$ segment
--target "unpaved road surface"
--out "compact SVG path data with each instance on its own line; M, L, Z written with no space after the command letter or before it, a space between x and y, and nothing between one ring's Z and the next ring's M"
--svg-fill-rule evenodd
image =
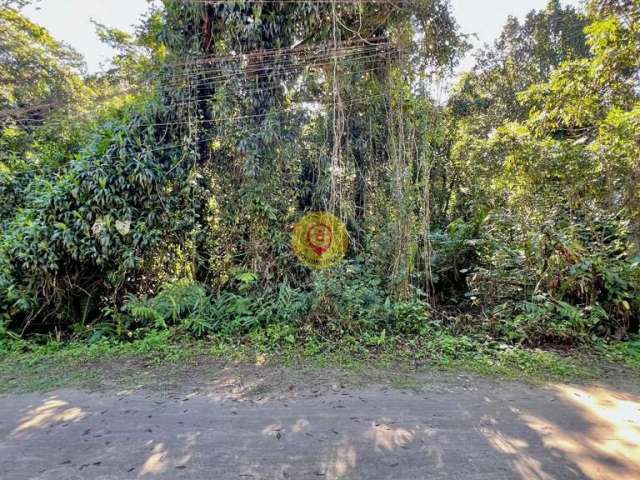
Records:
M605 386L559 385L534 386L484 379L468 375L433 375L402 380L406 385L387 383L360 385L333 383L329 372L321 382L298 373L288 376L285 371L258 373L251 378L231 367L183 387L123 390L108 388L95 392L63 390L42 394L6 395L0 398L0 478L10 480L135 479L139 478L231 480L271 479L312 480L361 479L365 480L440 479L591 479L640 480L640 394L632 387L617 389ZM260 384L260 378L267 378L269 384Z

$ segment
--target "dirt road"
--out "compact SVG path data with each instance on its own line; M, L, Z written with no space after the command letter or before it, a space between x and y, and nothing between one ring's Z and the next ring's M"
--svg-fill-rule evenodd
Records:
M564 385L531 386L464 375L428 375L398 384L348 385L325 371L323 381L296 373L293 380L283 370L248 375L231 367L183 387L117 391L109 388L93 393L67 389L46 394L7 395L0 398L0 478L10 480L136 479L141 478L226 480L231 479L358 479L369 480L396 479L591 479L636 480L640 478L640 394L631 387L625 392L607 387Z

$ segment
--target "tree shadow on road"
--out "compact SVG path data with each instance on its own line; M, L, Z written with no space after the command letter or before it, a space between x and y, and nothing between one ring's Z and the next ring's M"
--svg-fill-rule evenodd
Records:
M13 424L6 400L0 411L2 422L2 469L9 478L71 479L76 478L316 479L472 479L598 479L637 480L640 476L640 396L605 386L551 385L536 388L512 383L474 379L464 387L450 384L421 393L378 386L361 389L315 382L303 392L283 388L277 392L257 377L242 378L231 370L225 370L216 378L202 384L196 393L129 392L90 394L65 390L41 399L36 396L15 396Z

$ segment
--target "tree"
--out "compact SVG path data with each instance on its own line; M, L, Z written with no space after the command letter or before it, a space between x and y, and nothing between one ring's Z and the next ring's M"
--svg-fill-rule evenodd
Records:
M0 165L18 165L31 162L38 165L47 156L51 164L64 163L64 159L73 151L74 131L65 120L69 114L79 114L94 95L83 80L84 64L81 56L71 48L56 40L43 28L30 21L15 9L0 6L0 147ZM45 126L51 122L50 128Z
M460 117L482 112L487 117L485 128L494 128L505 120L521 120L527 116L527 110L518 102L517 94L535 83L546 81L554 70L565 61L589 57L589 51L583 30L588 21L584 14L580 13L570 6L562 8L559 0L550 0L545 9L540 11L531 10L522 24L517 18L510 16L499 37L491 47L486 46L476 56L476 63L471 73L464 76L454 91L450 101L454 114Z
M477 56L476 64L471 72L465 73L455 87L448 102L448 110L453 122L452 166L457 185L453 198L456 214L466 218L500 203L502 196L493 188L494 182L502 170L506 156L503 149L483 148L499 127L510 121L525 121L529 113L529 106L521 102L520 93L532 86L546 82L563 63L575 60L586 59L591 55L583 29L588 23L588 19L572 7L562 8L559 1L551 0L543 11L530 11L522 25L514 16L509 18L501 34L492 47L485 47Z
M38 115L57 106L66 104L72 99L82 95L83 86L82 77L84 64L80 55L69 47L53 39L45 29L31 22L17 11L9 8L1 8L0 13L0 70L0 108L3 112L3 118L30 119L37 119Z
M287 237L280 238L281 244L271 245L270 232L284 230L283 226L292 221L291 201L303 208L338 209L349 224L355 238L361 235L367 211L367 190L374 188L369 172L387 163L387 107L391 99L383 93L390 85L389 68L408 68L410 72L402 81L426 81L415 73L425 68L449 68L467 46L445 2L424 1L401 8L386 2L358 4L303 2L251 4L187 5L166 2L166 29L162 35L171 59L179 59L179 91L173 82L171 96L179 95L182 105L189 99L195 108L183 112L182 122L189 123L202 168L211 174L210 183L217 185L217 204L227 222L219 233L228 237L224 243L238 249L236 257L271 279L273 263L263 260L277 258L286 247ZM307 125L316 132L311 158L293 150ZM317 118L304 106L305 102L319 104L323 117ZM299 171L302 193L290 179L292 171ZM175 66L169 61L163 77L176 76ZM374 153L365 151L370 145L376 152L378 166L366 159ZM227 118L236 116L247 120L227 123ZM360 99L372 98L372 109ZM245 221L238 223L237 212L239 208ZM364 116L375 110L375 118Z
M480 214L491 211L485 226L489 242L485 267L477 278L490 278L479 291L489 285L518 285L527 303L520 310L504 305L508 314L535 323L561 316L556 302L568 302L586 310L580 316L602 332L625 332L633 327L639 306L632 298L637 287L637 254L639 242L640 221L637 183L640 170L639 131L640 93L637 88L640 69L640 8L637 2L594 2L589 3L590 23L585 29L590 55L584 58L568 58L551 71L548 79L534 83L516 97L525 117L503 118L500 124L482 122L483 113L492 111L489 103L459 123L453 160L463 172L468 171L473 177L462 177L460 190L471 187L471 193L462 205ZM493 128L488 135L472 124L476 118L482 126Z

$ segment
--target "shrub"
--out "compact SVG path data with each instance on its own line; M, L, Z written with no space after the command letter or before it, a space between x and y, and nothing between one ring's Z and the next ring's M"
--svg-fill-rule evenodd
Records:
M226 335L247 333L252 329L273 324L296 324L308 313L310 305L310 295L289 287L287 283L281 285L277 291L258 294L246 289L246 283L242 284L242 292L225 291L215 297L210 296L203 285L190 280L183 279L174 282L163 284L156 295L152 297L137 297L130 294L122 310L125 315L133 319L140 325L160 329L176 326L192 335L201 336L211 333L221 333Z
M310 313L311 317L320 322L319 327L325 327L337 335L359 333L365 331L378 331L385 329L390 332L407 333L419 333L429 320L429 306L418 298L408 299L398 299L391 296L380 278L370 272L359 262L346 262L334 271L320 272L316 274L312 292L313 303Z
M606 312L601 308L582 309L565 302L555 300L543 295L537 295L534 300L516 304L511 309L502 311L501 318L497 326L497 333L502 337L518 343L531 345L552 344L560 344L571 345L585 342L596 325L606 318Z
M154 150L158 136L167 134L144 125L157 123L160 114L156 104L151 102L141 111L124 112L121 119L105 123L86 148L60 172L36 177L22 188L21 206L10 217L0 219L3 229L0 238L0 317L10 318L20 326L55 321L56 325L66 325L98 315L105 303L104 298L123 291L122 285L131 288L142 265L161 244L174 241L178 242L194 220L183 215L182 203L188 193L188 178L191 161L189 151ZM9 187L3 179L0 183L0 195L5 195Z
M621 338L629 332L637 331L637 323L640 312L640 280L637 257L633 257L633 248L626 223L613 218L595 218L589 224L585 221L566 222L561 225L545 224L540 232L534 233L523 231L520 238L521 248L515 248L514 242L487 242L492 248L481 261L483 265L476 269L470 281L472 289L470 295L478 305L492 312L497 325L497 333L515 341L536 344L555 341L563 343L582 342L591 334Z
M287 324L294 325L298 323L308 314L311 307L311 298L310 294L291 287L285 281L276 291L266 291L260 294L253 292L246 292L242 294L231 292L224 292L214 299L212 313L214 319L215 331L227 334L246 333L253 328L262 327L274 324Z
M435 294L440 301L452 302L457 296L468 292L467 277L477 262L478 255L477 250L480 243L479 231L483 218L470 222L458 219L449 224L447 228L441 231L437 230L432 233L430 239L432 248L431 269L431 281L433 285Z

